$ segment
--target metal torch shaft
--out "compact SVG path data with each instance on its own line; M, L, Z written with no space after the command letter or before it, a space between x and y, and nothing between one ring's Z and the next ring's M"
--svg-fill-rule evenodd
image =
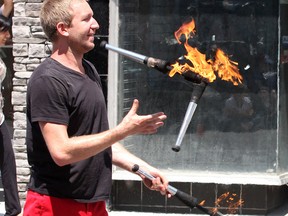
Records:
M196 198L170 185L168 185L167 191L172 195L176 197L181 201L188 206L192 208L196 207L197 208L203 212L209 215L214 216L223 216L223 214L219 212L213 212L207 208L204 207L199 205ZM140 169L139 165L135 164L132 168L132 170L134 173L138 173L144 176L152 181L155 177L141 169Z
M130 59L139 63L147 65L149 67L154 68L164 73L166 73L172 69L167 61L151 57L146 56L135 52L124 49L110 45L106 41L102 41L99 46L108 50L113 51L126 57Z
M144 55L140 54L127 50L113 46L109 44L105 41L102 41L100 44L100 46L108 50L110 50L120 54L131 59L132 60L142 64L146 64L144 63L147 62L148 57Z
M171 195L176 196L176 197L187 205L192 208L196 207L197 203L197 199L181 191L170 185L168 185L167 190ZM141 169L140 169L139 165L135 164L132 168L132 171L136 173L138 173L144 176L152 181L155 177Z
M156 178L150 174L146 172L141 169L140 169L139 165L135 164L132 169L133 172L137 172L137 173L141 174L147 178L152 181L152 180ZM177 193L177 189L170 185L169 184L167 189L168 191L171 195L175 195Z
M180 147L182 143L184 137L186 133L188 127L191 121L195 111L197 107L197 103L195 101L191 100L190 101L188 107L186 111L184 119L179 132L176 142L175 146L172 147L173 150L177 152L180 151Z
M185 116L183 121L175 144L172 148L173 151L178 152L180 151L181 145L184 137L186 133L188 127L191 121L195 111L197 107L197 104L201 97L207 85L207 83L203 81L199 84L194 86L196 87L193 90L192 94L188 107L186 111Z

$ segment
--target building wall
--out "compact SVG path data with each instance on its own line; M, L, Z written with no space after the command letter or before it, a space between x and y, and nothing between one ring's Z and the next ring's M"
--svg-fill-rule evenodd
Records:
M44 34L40 25L39 13L42 2L42 0L14 0L14 13L12 30L13 38L13 51L14 61L13 68L15 72L13 80L12 102L14 118L13 119L13 126L14 130L13 137L13 143L15 151L17 170L17 176L20 199L23 205L26 195L26 186L29 179L29 173L30 175L29 166L27 160L25 140L26 132L26 116L25 112L26 108L26 92L28 80L34 70L44 58L48 56L48 46Z

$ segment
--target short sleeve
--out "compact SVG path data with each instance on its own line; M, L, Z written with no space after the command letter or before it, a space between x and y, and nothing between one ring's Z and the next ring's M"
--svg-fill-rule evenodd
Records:
M31 118L33 122L41 121L50 122L68 125L69 119L69 115L67 107L67 89L64 83L53 77L49 76L41 76L37 79L33 80L33 85L30 85L30 99L32 115Z

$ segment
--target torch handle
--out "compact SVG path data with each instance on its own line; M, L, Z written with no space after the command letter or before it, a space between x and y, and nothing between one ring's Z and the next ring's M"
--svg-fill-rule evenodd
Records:
M110 45L106 41L102 41L99 46L108 50L113 51L126 57L130 59L139 63L147 65L148 67L157 69L157 70L162 72L165 73L169 72L171 69L168 62L164 60L158 59L151 57L146 56L135 52L124 49Z
M172 148L173 151L178 152L180 151L182 142L185 135L188 127L191 121L195 111L197 107L198 102L202 96L203 93L207 85L207 82L203 81L202 80L199 84L195 84L194 87L190 101L186 111L185 116L180 129L175 145Z
M207 214L212 216L217 215L221 216L222 214L218 212L216 212L216 214L212 212L208 209L198 204L197 198L194 197L174 187L170 185L169 184L167 189L170 194L176 197L185 204L191 208L197 207L196 208ZM140 169L139 165L135 164L132 168L133 173L137 173L141 174L152 181L155 177L141 169Z
M197 107L197 103L194 102L191 97L191 99L189 103L188 107L186 111L184 119L182 124L177 138L176 143L172 148L173 151L178 152L179 152L181 147L180 147L186 132L189 125L196 109Z
M123 55L139 63L144 64L147 62L148 57L144 55L139 54L131 51L116 47L109 44L105 41L103 41L100 43L100 47L102 47L108 50L110 50Z

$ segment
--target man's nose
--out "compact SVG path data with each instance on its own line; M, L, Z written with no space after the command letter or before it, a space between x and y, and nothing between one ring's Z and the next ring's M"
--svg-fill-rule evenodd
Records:
M91 26L91 28L93 28L95 30L99 29L100 27L97 21L95 21L97 20L93 18L93 22Z

